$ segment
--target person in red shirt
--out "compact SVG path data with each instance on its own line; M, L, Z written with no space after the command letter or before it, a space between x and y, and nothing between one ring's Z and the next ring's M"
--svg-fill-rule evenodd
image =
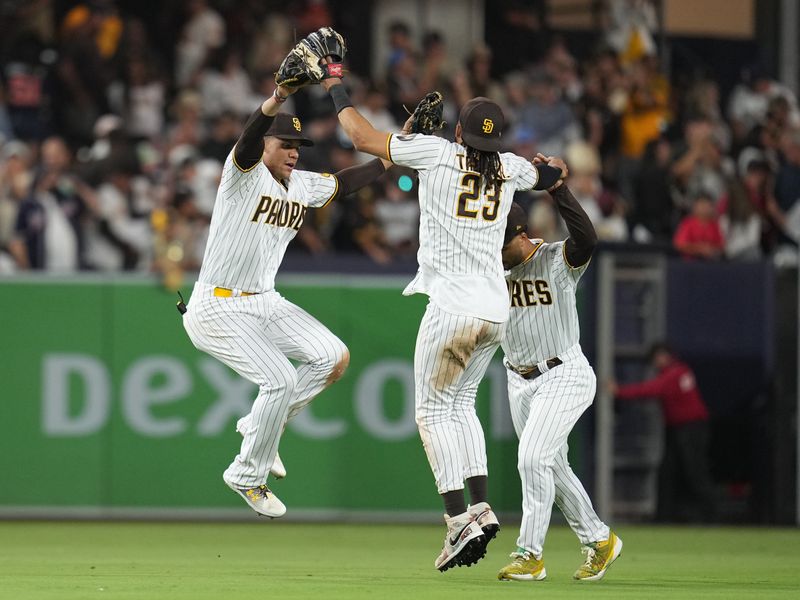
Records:
M658 399L662 405L665 430L664 453L660 467L657 518L661 521L678 521L699 519L709 521L716 520L716 503L714 489L709 473L707 452L709 411L696 385L695 377L690 367L680 360L665 343L659 343L653 346L650 355L651 363L659 373L653 378L643 382L619 385L612 381L608 385L609 391L620 400L632 400L648 398Z
M708 194L700 193L694 199L691 213L682 219L673 237L673 243L675 247L684 257L713 259L722 256L725 246L724 237L716 215L713 199Z

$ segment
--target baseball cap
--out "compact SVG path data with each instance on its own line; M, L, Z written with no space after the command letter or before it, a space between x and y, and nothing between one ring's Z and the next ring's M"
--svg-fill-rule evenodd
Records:
M514 202L508 214L504 240L504 245L508 244L515 236L522 232L527 232L528 217L526 211L518 203Z
M499 150L501 146L501 134L505 124L503 112L498 104L486 97L476 97L465 104L462 108L459 115L462 131L462 138L465 144L478 150L493 152Z
M285 140L298 140L304 146L314 146L314 142L302 135L302 125L300 119L294 115L286 113L278 113L274 118L273 122L266 134L266 136L276 137Z

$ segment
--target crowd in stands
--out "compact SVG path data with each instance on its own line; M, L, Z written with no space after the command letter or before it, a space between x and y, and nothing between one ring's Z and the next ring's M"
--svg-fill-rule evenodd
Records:
M52 0L30 0L4 16L11 32L0 44L0 274L27 270L172 272L199 268L222 165L249 114L274 90L273 73L297 37L336 21L325 1L292 2L281 13L268 2L217 3L210 0L185 0L153 20L126 13L112 0L88 0L63 10ZM661 244L691 259L751 260L795 250L800 234L800 122L796 96L757 65L747 65L737 86L723 100L718 81L699 75L677 85L662 68L646 15L624 14L598 37L590 52L575 53L559 35L551 36L541 57L506 73L497 73L492 48L478 44L461 65L450 56L445 34L431 30L417 41L407 23L393 22L388 32L388 60L382 73L349 72L345 80L360 111L379 129L398 131L410 108L429 90L440 89L446 96L444 136L452 136L460 105L473 96L486 95L502 104L508 123L503 135L508 150L531 157L537 152L564 157L570 169L569 184L604 241ZM380 265L415 254L419 213L414 186L398 186L399 169L393 169L374 185L341 202L310 213L290 253L362 253ZM292 96L284 109L301 116L305 133L317 143L301 153L301 168L332 172L364 160L341 133L330 100L317 85ZM531 234L550 241L567 235L546 193L530 193L515 198L529 211Z

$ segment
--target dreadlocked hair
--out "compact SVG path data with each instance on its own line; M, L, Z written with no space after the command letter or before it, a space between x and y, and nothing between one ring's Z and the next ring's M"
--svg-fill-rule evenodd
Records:
M505 178L502 172L502 167L498 151L493 152L483 151L467 146L466 149L466 165L469 170L479 173L487 191L493 189L498 192Z

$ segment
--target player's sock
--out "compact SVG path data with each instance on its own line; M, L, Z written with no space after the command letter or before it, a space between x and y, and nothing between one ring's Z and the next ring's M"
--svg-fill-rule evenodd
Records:
M470 494L472 505L488 501L488 476L483 475L481 476L476 476L466 479Z
M463 488L443 493L441 495L444 501L445 507L445 512L449 515L460 515L467 511Z

